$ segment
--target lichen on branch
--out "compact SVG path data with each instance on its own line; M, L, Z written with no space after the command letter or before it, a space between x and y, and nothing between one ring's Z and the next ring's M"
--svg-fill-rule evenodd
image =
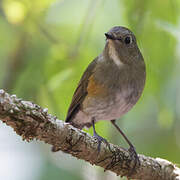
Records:
M29 101L25 101L21 99L16 97L16 95L10 95L6 92L4 90L0 90L0 120L6 124L6 125L11 126L18 135L22 136L23 140L30 141L34 139L42 141L48 144L52 145L52 150L56 151L60 150L73 156L86 161L90 163L95 165L100 166L106 170L109 170L121 176L126 176L131 179L152 180L180 180L180 169L176 166L170 162L164 159L147 157L143 155L139 155L140 165L137 165L133 172L132 170L135 163L135 159L131 155L128 150L122 148L112 144L108 144L102 143L100 153L98 153L97 148L97 143L96 139L91 136L87 133L81 130L75 128L69 124L57 119L57 117L49 114L47 108L41 108L40 106Z

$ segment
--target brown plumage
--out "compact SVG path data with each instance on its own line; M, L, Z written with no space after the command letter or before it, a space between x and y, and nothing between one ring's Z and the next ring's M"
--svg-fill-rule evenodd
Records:
M87 90L89 79L93 72L95 65L96 67L97 61L96 63L97 59L97 57L95 60L91 62L91 63L86 70L83 75L74 93L70 107L69 107L66 119L66 122L72 122L72 118L73 119L76 114L82 107L81 105L82 105L84 99L87 95L88 94ZM73 125L77 127L77 125L75 124ZM72 124L74 123L70 123ZM81 126L80 128L82 128Z
M101 54L94 60L90 64L84 73L73 96L72 101L67 114L66 122L69 122L75 126L75 127L82 128L85 126L90 127L92 124L92 117L95 121L102 120L110 120L114 119L119 118L125 113L130 110L135 103L136 103L140 96L144 87L145 79L145 65L141 54L137 46L135 37L131 31L126 28L122 27L113 27L108 33L109 35L113 35L113 37L119 39L127 36L131 36L132 45L127 45L123 43L119 42L121 40L109 39L107 38L106 46L102 54ZM113 112L117 110L117 113Z
M98 150L100 150L101 141L107 141L96 133L94 123L100 120L109 120L118 130L123 136L127 142L130 146L130 150L135 156L138 160L137 154L134 147L125 135L115 123L114 119L119 118L130 110L136 103L140 97L144 88L146 75L145 68L145 64L143 58L139 49L137 45L135 36L129 29L120 26L116 26L109 31L106 35L106 44L104 49L102 53L96 58L92 61L84 73L73 96L72 101L67 114L66 121L70 123L74 126L81 129L86 126L89 127L93 124L94 135L97 139L99 141Z

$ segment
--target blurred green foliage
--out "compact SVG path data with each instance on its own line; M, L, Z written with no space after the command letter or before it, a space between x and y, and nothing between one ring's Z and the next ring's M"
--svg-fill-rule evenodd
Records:
M1 71L0 82L1 88L6 89L9 93L13 93L25 99L36 102L44 107L48 107L50 113L57 115L59 119L64 119L74 91L81 76L86 67L97 55L101 53L105 43L104 33L114 26L119 25L127 26L135 33L146 63L147 73L147 79L145 89L142 97L133 110L123 117L119 124L127 135L134 143L139 153L152 156L165 158L176 163L180 163L180 133L179 129L180 125L180 79L180 62L180 1L178 0L115 0L111 1L107 0L32 0L0 0L0 73ZM112 142L124 146L122 139L107 122L99 122L97 125L97 131ZM53 178L58 170L51 167L48 174L48 179ZM66 171L61 171L62 179L69 179Z

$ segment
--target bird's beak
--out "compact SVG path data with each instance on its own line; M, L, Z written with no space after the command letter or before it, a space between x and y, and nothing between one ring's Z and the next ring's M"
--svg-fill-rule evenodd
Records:
M122 41L122 38L120 37L116 37L112 34L108 33L105 33L106 39L109 40L107 39L116 40Z
M106 33L105 32L106 39L116 40L115 39L115 37L113 35Z

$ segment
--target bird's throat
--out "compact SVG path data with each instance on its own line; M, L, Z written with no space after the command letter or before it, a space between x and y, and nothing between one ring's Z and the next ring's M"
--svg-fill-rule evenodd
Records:
M107 47L109 58L110 56L110 60L111 58L115 64L119 67L123 66L124 64L121 60L114 46L114 42L113 44L112 40L109 40L108 45L108 49Z

